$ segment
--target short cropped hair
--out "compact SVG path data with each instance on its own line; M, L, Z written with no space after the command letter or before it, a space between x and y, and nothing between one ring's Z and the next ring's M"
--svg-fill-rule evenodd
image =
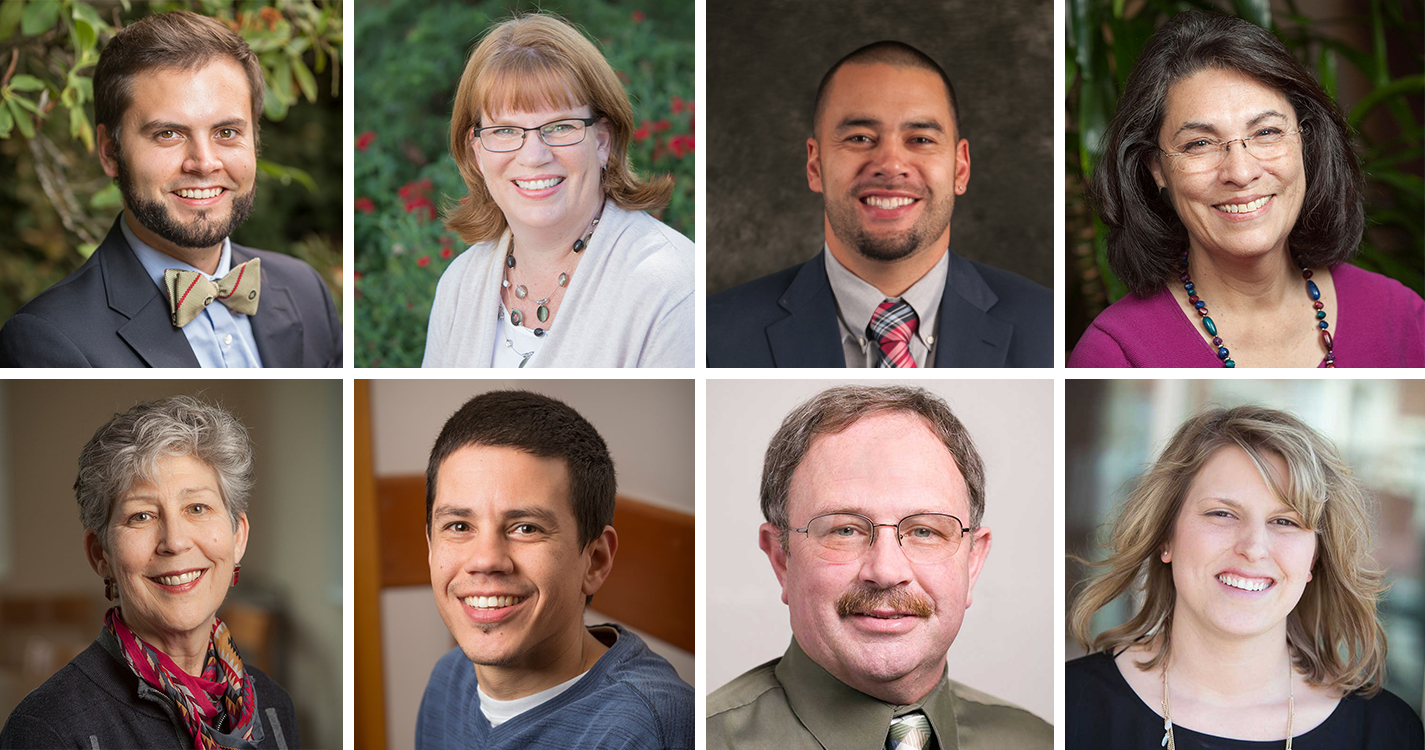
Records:
M583 548L601 535L605 527L612 524L617 486L614 464L604 441L594 427L570 406L556 399L529 391L507 390L487 392L470 399L445 424L431 451L427 470L426 493L426 528L429 536L439 470L444 460L459 449L469 446L508 447L539 457L560 459L565 463L570 479L570 502L578 529L579 546Z
M1079 643L1093 652L1115 653L1142 639L1157 649L1157 654L1139 667L1150 670L1168 657L1176 595L1171 566L1159 562L1159 551L1171 540L1177 518L1191 484L1205 463L1222 448L1239 448L1250 457L1273 492L1304 519L1306 528L1317 534L1317 556L1313 576L1287 620L1287 639L1295 666L1312 682L1346 692L1374 693L1380 689L1385 663L1385 635L1377 615L1376 600L1384 591L1383 574L1371 560L1369 497L1332 443L1293 415L1269 408L1249 405L1205 410L1182 424L1154 463L1139 479L1112 521L1107 560L1089 564L1102 569L1077 596L1069 611L1071 633ZM1092 636L1092 618L1097 611L1131 589L1141 593L1141 606L1126 623ZM1269 456L1279 456L1287 465L1287 477L1277 477L1269 468Z
M953 85L947 73L935 60L911 45L899 41L885 40L865 45L842 57L825 74L818 87L814 104L812 128L814 136L826 107L826 96L835 73L845 64L869 65L886 64L896 67L918 68L934 72L939 75L945 86L956 135L961 135L958 116L958 103Z
M1287 243L1304 267L1335 266L1349 259L1358 249L1364 226L1363 176L1351 146L1349 125L1335 102L1275 36L1251 22L1223 15L1186 11L1167 21L1152 37L1139 56L1103 138L1102 157L1091 178L1087 197L1108 228L1107 259L1113 271L1136 296L1151 295L1177 274L1178 260L1189 244L1188 232L1171 203L1163 199L1147 164L1160 158L1159 132L1166 113L1167 94L1175 84L1205 69L1236 71L1282 94L1295 110L1299 125L1307 192Z
M493 112L527 111L588 106L593 117L605 119L611 132L611 144L603 185L603 195L625 210L655 210L668 204L673 190L673 178L666 174L643 178L630 167L627 153L635 128L627 92L602 53L574 27L550 13L522 14L491 27L469 56L455 96L450 129L450 150L469 192L468 198L447 207L444 224L469 244L498 238L509 224L484 183L473 149L481 147L471 141L471 130L491 124L485 119Z
M967 430L942 399L923 389L914 387L847 385L826 390L794 409L784 420L770 442L765 455L760 494L762 511L767 521L782 530L784 547L789 529L788 499L792 477L816 438L840 433L861 419L885 412L906 412L919 416L950 453L967 486L969 503L969 527L978 528L983 515L985 499L983 462Z
M132 101L132 83L137 76L154 69L198 70L216 59L229 58L242 68L249 87L252 122L251 128L255 139L263 112L265 85L258 59L244 40L220 20L186 11L179 10L149 16L121 29L104 48L96 65L92 79L96 122L105 126L114 140L118 141L123 118Z
M159 473L159 461L168 457L188 456L205 463L217 473L220 494L236 532L239 517L246 512L253 481L253 446L246 429L234 415L224 409L189 396L177 396L137 404L100 427L82 450L78 460L79 471L74 486L83 527L95 533L106 544L113 505L139 482L155 483Z

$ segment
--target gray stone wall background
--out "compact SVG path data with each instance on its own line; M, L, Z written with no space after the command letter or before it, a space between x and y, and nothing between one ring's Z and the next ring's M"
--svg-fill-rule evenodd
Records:
M828 68L847 53L867 43L890 38L912 44L940 62L955 83L963 138L969 139L972 171L968 191L956 200L950 247L963 256L1018 273L1053 288L1053 202L1058 194L1053 183L1053 130L1055 101L1053 5L1049 0L912 2L903 0L872 2L773 0L713 0L707 7L707 101L697 103L708 155L707 210L707 292L713 293L806 260L818 253L823 243L823 197L807 188L805 162L816 86Z

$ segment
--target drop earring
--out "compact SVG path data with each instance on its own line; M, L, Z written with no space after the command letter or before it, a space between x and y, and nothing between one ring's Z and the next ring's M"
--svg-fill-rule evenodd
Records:
M232 585L237 585L239 580L239 573L241 568L241 564L235 564L234 567L233 574Z
M113 579L108 578L104 578L105 588L105 596L107 601L114 601L116 594L115 587Z

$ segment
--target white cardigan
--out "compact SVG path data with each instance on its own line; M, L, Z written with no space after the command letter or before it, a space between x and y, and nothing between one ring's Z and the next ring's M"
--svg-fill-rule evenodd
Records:
M629 212L606 200L602 217L566 290L556 322L525 367L693 367L695 347L695 248L691 241L643 211ZM455 259L440 278L429 322L423 367L492 367L505 254L512 234L507 228L499 240L477 243Z

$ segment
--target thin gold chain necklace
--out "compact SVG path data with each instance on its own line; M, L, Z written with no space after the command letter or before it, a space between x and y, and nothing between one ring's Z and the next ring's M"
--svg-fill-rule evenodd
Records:
M1170 714L1169 697L1167 681L1167 664L1165 663L1163 669L1162 677L1163 693L1162 704L1165 733L1160 745L1170 750L1175 750L1175 742L1173 732L1173 726ZM1291 750L1293 737L1294 705L1293 673L1290 660L1288 658L1288 710L1286 750Z

